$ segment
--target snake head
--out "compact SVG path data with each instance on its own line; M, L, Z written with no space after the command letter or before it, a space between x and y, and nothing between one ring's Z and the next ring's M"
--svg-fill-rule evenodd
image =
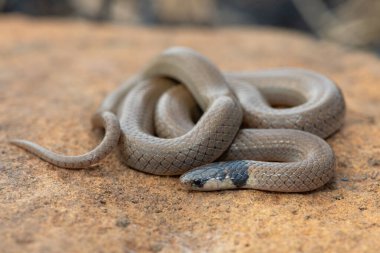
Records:
M194 172L194 170L191 171L185 174L180 177L180 181L183 187L188 190L195 190L202 191L203 189L203 187L208 180L208 179L201 176Z
M191 170L180 177L180 181L185 188L190 190L205 191L242 188L246 185L249 176L248 173L248 166L246 161L231 161L229 162L221 162L204 165Z

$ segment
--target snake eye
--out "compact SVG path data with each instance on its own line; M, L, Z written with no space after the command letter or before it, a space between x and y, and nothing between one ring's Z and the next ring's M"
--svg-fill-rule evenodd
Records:
M194 179L192 183L192 187L195 188L202 188L203 184L204 184L203 180L199 179Z

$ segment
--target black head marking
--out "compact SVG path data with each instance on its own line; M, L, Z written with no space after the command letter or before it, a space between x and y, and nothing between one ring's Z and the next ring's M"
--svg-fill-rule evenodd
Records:
M241 187L245 186L249 177L248 168L249 168L249 164L245 161L232 161L234 162L229 162L228 174L231 180L236 187Z

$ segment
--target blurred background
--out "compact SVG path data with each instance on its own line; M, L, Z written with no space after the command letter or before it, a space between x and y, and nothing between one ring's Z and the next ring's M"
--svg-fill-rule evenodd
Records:
M152 25L185 25L200 26L255 25L272 26L303 31L324 39L331 40L346 46L360 48L380 53L380 1L376 0L237 0L233 1L221 0L0 0L0 16L12 13L20 13L36 17L57 17L86 19L95 22L116 22L120 24Z

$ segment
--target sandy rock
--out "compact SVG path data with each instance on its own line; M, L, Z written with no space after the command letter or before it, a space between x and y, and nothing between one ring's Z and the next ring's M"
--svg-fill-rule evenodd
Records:
M37 20L3 16L0 20L0 243L2 252L250 252L380 252L380 135L379 131L380 109L380 60L371 54L345 49L292 32L272 29L252 28L211 29L173 28L143 28L93 24L59 20ZM81 154L99 142L99 135L91 129L90 118L106 94L116 88L119 83L136 72L162 50L173 45L189 46L205 54L224 70L234 71L251 70L287 66L307 68L323 73L336 81L344 93L347 104L347 117L343 129L328 140L336 153L338 166L334 180L319 190L304 194L282 194L250 190L203 193L185 191L181 189L177 178L152 176L129 169L121 162L116 151L99 164L90 169L74 171L57 168L6 142L11 137L27 138L59 152L70 154Z

